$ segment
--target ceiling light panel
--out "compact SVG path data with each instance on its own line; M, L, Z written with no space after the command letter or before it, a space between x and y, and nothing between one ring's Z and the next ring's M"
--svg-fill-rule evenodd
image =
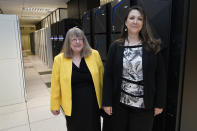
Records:
M24 7L23 9L24 11L37 12L47 12L45 13L53 11L54 9L40 8L28 8Z
M29 19L42 19L44 17L38 16L21 16L21 18L27 19L31 18Z

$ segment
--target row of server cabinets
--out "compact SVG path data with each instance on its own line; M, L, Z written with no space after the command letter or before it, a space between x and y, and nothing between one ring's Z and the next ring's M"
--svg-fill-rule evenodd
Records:
M51 25L51 36L52 46L52 50L53 58L58 54L61 52L65 37L68 30L73 27L77 27L81 28L81 23L79 19L64 19L60 21Z
M123 0L118 3L116 2L109 3L102 6L97 7L91 10L86 11L82 16L82 27L90 44L94 49L98 50L104 63L106 63L105 62L107 58L107 53L111 43L115 40L120 36L122 21L123 23L124 16L121 14L125 14L127 10L130 6L130 1L128 0Z
M178 70L173 68L175 66L168 62L173 58L173 53L172 48L179 46L175 41L179 36L181 32L178 35L177 30L178 28L174 29L171 25L176 25L177 27L176 19L172 19L172 17L181 17L180 13L177 16L178 11L174 11L176 8L177 10L179 5L174 4L177 2L181 4L181 0L175 0L172 4L172 0L122 0L118 2L116 1L86 11L82 16L82 27L88 40L90 44L94 49L98 50L104 63L107 59L107 53L109 49L111 43L120 37L120 34L122 27L125 15L129 8L134 5L139 5L143 7L148 18L153 34L156 38L160 38L162 42L162 53L166 68L166 72L171 72L167 74L167 79L172 79L172 75L176 81L168 81L168 86L167 103L166 108L163 114L156 117L155 116L153 131L175 131L176 115L177 110L178 84L178 75L177 77ZM176 59L176 68L178 63L180 62L179 59ZM179 47L176 51L181 52ZM181 57L176 55L174 58ZM178 18L179 20L182 18Z
M82 26L85 33L92 47L98 50L100 53L103 61L106 61L106 55L108 50L111 43L118 38L119 38L125 16L128 9L130 7L137 4L142 5L145 9L150 19L149 18L150 24L151 22L153 26L152 26L155 36L160 37L163 39L163 46L166 47L170 38L169 39L170 25L170 6L171 0L161 1L163 0L153 0L149 1L141 0L123 0L119 2L112 2L95 8L91 10L85 11L82 17ZM165 21L164 20L163 22L164 18L166 18Z

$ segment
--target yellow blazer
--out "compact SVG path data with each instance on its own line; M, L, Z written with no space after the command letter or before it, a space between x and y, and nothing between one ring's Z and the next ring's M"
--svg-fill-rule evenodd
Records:
M70 58L65 58L63 53L61 53L55 57L53 66L52 71L51 85L51 89L50 106L51 110L59 110L61 106L67 116L71 116L72 107L71 84L72 64L72 59ZM102 62L99 54L98 51L92 49L92 54L87 57L85 57L85 61L91 74L93 81L95 89L97 100L100 109L101 107L102 90L103 84L103 72L104 70Z

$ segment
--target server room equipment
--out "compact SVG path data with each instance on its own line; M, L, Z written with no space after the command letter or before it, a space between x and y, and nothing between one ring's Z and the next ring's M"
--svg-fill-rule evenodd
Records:
M92 20L93 24L93 33L96 34L103 33L107 33L108 29L107 30L108 26L107 24L108 20L109 17L108 16L108 11L110 4L106 4L102 6L100 6L98 7L93 9L93 16Z
M59 44L58 38L59 22L52 24L51 27L51 37L53 38L52 41L52 49L53 59L61 50L62 46L63 45Z
M112 43L119 38L123 23L124 19L125 16L132 2L133 3L134 3L133 0L122 0L120 1L115 1L111 2L109 7L111 7L108 10L109 18L110 18L108 22L109 28L108 26L109 30L109 34L110 38L108 44L109 42L108 46L108 50L109 48L111 43Z
M138 5L142 6L144 9L148 17L148 20L150 24L153 34L156 38L160 38L162 42L161 49L162 47L161 51L164 61L166 68L166 73L168 70L168 66L169 52L169 48L171 41L170 37L171 35L171 18L172 0L151 0L147 1L143 0L136 0ZM153 131L164 131L166 126L166 122L167 122L166 118L167 113L169 116L169 112L167 111L166 110L163 114L158 117L155 118L154 122ZM167 107L169 106L171 105L167 105ZM166 78L167 80L167 77Z
M91 18L91 11L89 10L85 12L84 12L82 16L82 28L85 34L86 34L90 35L91 33L91 23L92 25Z
M172 0L148 0L150 1L143 0L139 0L136 2L138 2L137 4L143 7L149 19L150 24L152 28L153 34L154 32L155 37L161 38L163 45L162 43L163 48L165 48L169 47L170 41L171 22L171 14L172 4Z
M184 22L183 20L185 16L182 14L184 14L184 10L186 10L188 9L184 7L186 2L187 1L181 0L173 0L172 3L171 31L171 42L169 46L169 51L168 70L168 84L167 97L166 118L166 125L165 130L168 131L175 131L176 125L176 121L177 123L179 115L177 112L178 106L179 85L181 80L180 79L180 75L181 75L180 71L181 63L181 57L184 53L183 54L182 49L184 45L183 37L184 31Z
M52 30L51 34L52 42L53 58L61 52L63 44L66 34L69 29L73 27L77 27L81 28L81 21L78 19L64 19L51 25L51 32Z
M106 47L107 43L107 39L106 36L107 38L106 34L95 34L94 37L94 49L98 50L100 55L103 62L104 62L104 64L107 59L107 45Z
M88 36L87 34L85 35L91 47L93 47L92 39L92 35L89 34Z
M31 33L30 34L30 42L31 50L31 54L35 55L35 43L34 39L35 35L34 37L34 32L33 32Z
M116 33L118 34L113 34L109 35L111 36L111 41L112 43L116 40L120 38L120 33Z
M38 55L42 61L44 63L50 68L52 68L53 61L52 52L52 48L51 33L51 29L48 27L44 28L43 28L34 32L35 50L35 55Z
M121 32L121 29L123 24L124 18L129 7L130 7L131 3L131 1L129 0L122 0L118 2L115 2L117 1L111 2L111 8L110 13L111 17L110 15L111 21L110 19L111 32Z
M104 5L103 5L93 9L92 20L92 33L94 41L94 45L93 48L99 51L100 54L103 61L104 62L106 61L108 48L109 48L110 40L110 34L109 21L110 19L108 11L109 10L111 5L110 4L106 4Z
M92 26L93 22L92 21L92 10L87 10L89 11L85 11L82 16L81 18L82 26L82 30L83 30L88 41L91 47L93 48L94 44L93 45L94 41L93 42Z
M78 19L64 19L59 22L57 23L59 23L58 28L59 28L58 31L58 39L60 42L63 36L63 40L65 37L67 32L70 28L75 27L81 28L81 21Z

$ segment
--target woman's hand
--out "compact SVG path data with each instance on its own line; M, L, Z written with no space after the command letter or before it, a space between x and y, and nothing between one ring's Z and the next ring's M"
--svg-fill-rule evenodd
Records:
M103 107L104 110L108 115L112 115L112 107L110 106L105 106L107 107Z
M154 116L156 116L162 113L163 112L163 108L154 108Z
M59 115L60 111L61 110L51 110L52 114L55 115Z

